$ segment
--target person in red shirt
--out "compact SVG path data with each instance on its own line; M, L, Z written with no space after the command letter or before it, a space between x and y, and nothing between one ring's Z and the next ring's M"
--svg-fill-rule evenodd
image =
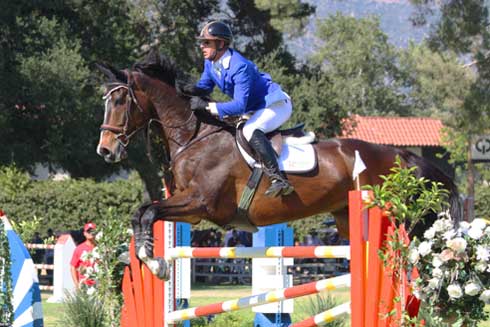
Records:
M84 274L88 268L93 268L95 263L94 259L90 260L86 258L87 254L91 252L95 248L95 243L96 225L91 222L84 224L83 234L86 239L85 241L77 246L73 254L71 261L71 273L74 283L77 288L83 284L87 286L91 286L95 284L94 280L90 279Z

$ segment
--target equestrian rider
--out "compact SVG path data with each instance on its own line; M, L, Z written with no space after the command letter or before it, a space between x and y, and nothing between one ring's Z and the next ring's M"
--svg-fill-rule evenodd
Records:
M290 98L281 88L278 84L273 82L270 75L260 72L255 64L230 47L233 38L231 30L227 24L219 21L212 21L205 25L197 39L200 40L200 47L204 57L204 70L197 84L182 85L178 86L180 92L194 96L190 100L191 110L206 110L222 119L226 116L242 115L247 113L252 115L243 128L244 136L255 151L264 167L264 171L271 181L271 185L265 194L272 197L289 194L295 190L279 169L275 151L265 134L278 128L289 118L292 112L292 104ZM211 93L215 85L224 93L233 99L228 102L208 102L199 97Z

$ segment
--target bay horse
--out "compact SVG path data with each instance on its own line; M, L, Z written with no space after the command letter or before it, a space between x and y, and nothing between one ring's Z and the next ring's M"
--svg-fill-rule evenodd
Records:
M97 65L108 79L105 95L105 112L97 153L108 162L118 162L127 156L126 147L133 135L153 124L158 124L165 149L169 155L174 182L172 196L166 199L141 206L134 215L132 220L138 257L146 263L154 274L162 278L165 273L165 261L160 258L153 258L152 225L155 220L179 221L194 224L206 219L220 226L228 226L236 214L241 194L252 171L242 157L235 142L235 129L205 113L191 111L188 97L177 93L175 86L182 74L167 58L151 52L142 62L135 64L131 70L119 70L107 65ZM359 140L342 138L318 141L313 145L317 155L317 167L311 171L301 174L288 173L287 177L296 191L287 196L271 198L264 195L269 183L267 178L262 179L248 212L250 223L256 226L262 226L286 222L322 213L330 212L335 218L339 234L348 239L348 191L355 188L352 175L356 149L360 153L367 169L359 175L360 185L383 183L380 175L389 175L397 156L401 157L402 165L408 167L417 166L416 174L441 183L449 192L449 200L452 217L458 221L460 217L459 195L453 181L425 159L402 149L369 143ZM433 217L415 231L419 234L434 221Z

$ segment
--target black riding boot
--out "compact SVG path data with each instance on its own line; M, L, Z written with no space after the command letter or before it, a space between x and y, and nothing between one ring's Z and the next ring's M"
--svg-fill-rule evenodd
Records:
M275 152L271 144L262 130L255 130L249 142L250 146L254 149L264 166L264 171L271 181L271 185L265 193L268 196L275 197L279 195L287 195L294 191L293 187L283 175L279 169Z

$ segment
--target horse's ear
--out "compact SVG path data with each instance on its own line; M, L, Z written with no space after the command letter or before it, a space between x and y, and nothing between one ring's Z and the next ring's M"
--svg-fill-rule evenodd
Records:
M97 69L101 71L110 81L115 81L120 82L127 83L127 77L125 73L115 68L108 64L102 63L96 63L95 65Z

